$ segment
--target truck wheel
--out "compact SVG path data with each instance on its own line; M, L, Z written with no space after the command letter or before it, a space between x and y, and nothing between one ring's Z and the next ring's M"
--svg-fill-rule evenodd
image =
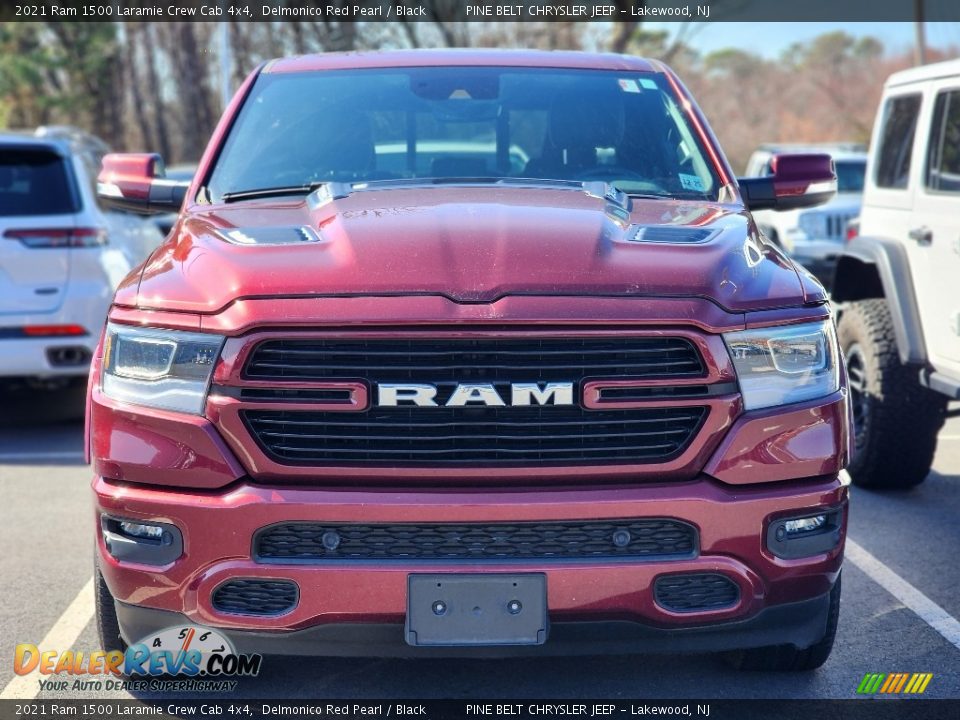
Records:
M838 325L839 341L846 359L854 421L854 453L847 470L856 485L873 488L908 488L921 484L929 472L936 447L938 433L945 420L946 397L921 386L916 369L903 365L900 361L888 305L884 299L870 299L851 303L844 311Z
M95 561L94 574L95 611L97 628L100 642L100 648L105 651L114 650L126 651L127 645L120 633L119 624L113 597L108 588L99 569L99 563Z
M729 660L736 669L748 671L769 671L784 672L809 671L820 667L826 662L833 648L839 618L841 587L841 579L839 575L829 595L829 607L825 632L821 640L812 646L804 649L799 649L791 645L771 646L738 651L729 654Z

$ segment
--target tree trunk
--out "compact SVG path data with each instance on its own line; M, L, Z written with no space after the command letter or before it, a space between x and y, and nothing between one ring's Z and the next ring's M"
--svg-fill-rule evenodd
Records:
M146 111L140 80L137 70L139 66L136 55L136 49L141 23L125 22L124 27L126 36L125 51L125 63L127 67L131 99L140 134L140 147L146 150L152 150L155 146L154 139Z
M156 51L153 34L154 26L148 22L141 25L144 44L144 53L147 72L148 87L154 116L154 124L156 128L157 149L165 159L171 159L171 151L166 114L166 108L162 97L159 78L156 66Z

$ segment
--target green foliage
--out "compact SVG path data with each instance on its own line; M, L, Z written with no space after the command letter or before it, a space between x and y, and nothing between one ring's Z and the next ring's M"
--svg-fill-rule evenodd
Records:
M109 80L109 65L115 61L118 47L114 23L57 22L53 23L4 23L0 28L0 103L6 108L0 119L4 125L30 126L44 123L67 122L77 124L76 117L91 118L98 95L95 91L99 84Z

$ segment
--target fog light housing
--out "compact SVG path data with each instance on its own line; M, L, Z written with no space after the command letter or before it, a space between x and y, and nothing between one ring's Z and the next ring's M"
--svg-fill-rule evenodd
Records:
M124 519L101 515L101 528L104 544L108 553L119 562L132 563L158 566L170 564L183 554L183 543L182 534L176 526L168 523L145 522L140 520Z
M812 556L831 551L838 546L841 540L844 514L842 506L815 513L775 519L769 523L766 535L766 544L772 554L783 559L793 559Z

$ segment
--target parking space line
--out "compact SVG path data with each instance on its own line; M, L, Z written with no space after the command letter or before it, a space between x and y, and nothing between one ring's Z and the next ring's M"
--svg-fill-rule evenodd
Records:
M901 577L852 539L848 537L846 541L845 557L893 596L956 647L960 650L960 622L916 588Z
M40 651L55 650L62 652L71 648L94 615L93 577L91 577L38 645ZM27 675L16 675L0 693L0 699L10 699L29 700L35 698L39 692L38 673L35 671Z

